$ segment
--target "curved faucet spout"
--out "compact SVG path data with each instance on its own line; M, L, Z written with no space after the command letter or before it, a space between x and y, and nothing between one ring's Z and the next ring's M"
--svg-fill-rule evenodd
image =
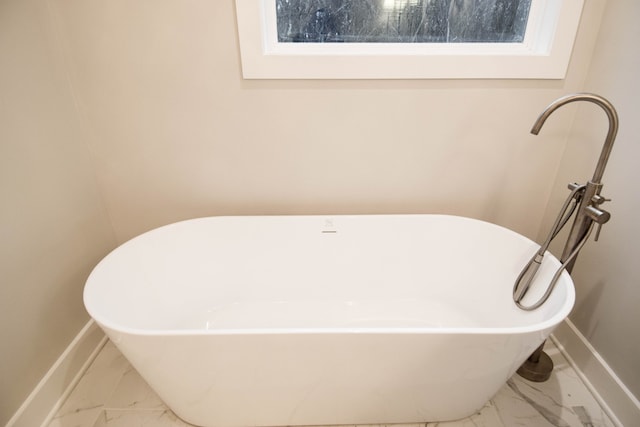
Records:
M604 98L598 95L587 93L578 93L563 97L558 99L548 106L538 118L531 129L532 134L537 135L548 117L558 108L569 103L576 101L588 101L600 106L606 113L609 120L609 128L602 151L593 176L592 181L595 184L600 184L605 167L612 149L613 145L618 129L618 116L616 111L612 104Z

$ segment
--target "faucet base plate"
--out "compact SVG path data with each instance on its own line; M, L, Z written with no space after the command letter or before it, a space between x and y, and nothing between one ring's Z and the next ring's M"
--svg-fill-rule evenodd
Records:
M522 377L533 382L543 382L548 380L553 370L553 362L550 357L545 352L541 352L537 361L532 361L531 358L527 359L516 372Z

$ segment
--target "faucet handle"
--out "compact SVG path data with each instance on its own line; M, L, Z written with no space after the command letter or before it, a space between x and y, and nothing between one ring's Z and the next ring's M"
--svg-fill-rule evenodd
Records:
M594 204L594 205L598 206L605 202L611 201L613 199L603 197L599 194L595 194L591 199L591 200Z
M598 223L596 232L594 240L596 243L599 239L600 233L601 232L602 224L600 223Z
M609 221L611 215L608 211L592 206L586 206L585 211L586 215L590 217L594 221L601 225Z
M592 220L598 224L596 233L594 241L598 241L602 225L610 220L611 214L606 211L593 206L586 206L585 211L586 215L590 217ZM604 199L601 203L605 201Z

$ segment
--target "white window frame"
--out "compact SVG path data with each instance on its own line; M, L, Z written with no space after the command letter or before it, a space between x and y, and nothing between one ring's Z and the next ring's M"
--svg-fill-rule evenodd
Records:
M281 43L277 42L275 0L236 0L236 5L243 74L244 79L561 79L565 77L579 24L584 0L532 0L526 32L523 43Z

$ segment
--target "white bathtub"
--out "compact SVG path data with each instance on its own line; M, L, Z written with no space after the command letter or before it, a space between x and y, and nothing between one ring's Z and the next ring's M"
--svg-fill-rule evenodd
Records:
M483 406L570 311L574 302L574 287L568 274L564 273L549 300L535 312L521 311L512 302L512 286L519 272L538 247L528 239L502 227L467 218L433 215L363 216L210 217L172 224L139 236L117 248L96 267L87 282L83 296L87 310L166 404L186 422L204 426L252 426L405 423L451 420L466 417ZM548 253L527 302L540 294L560 263Z

